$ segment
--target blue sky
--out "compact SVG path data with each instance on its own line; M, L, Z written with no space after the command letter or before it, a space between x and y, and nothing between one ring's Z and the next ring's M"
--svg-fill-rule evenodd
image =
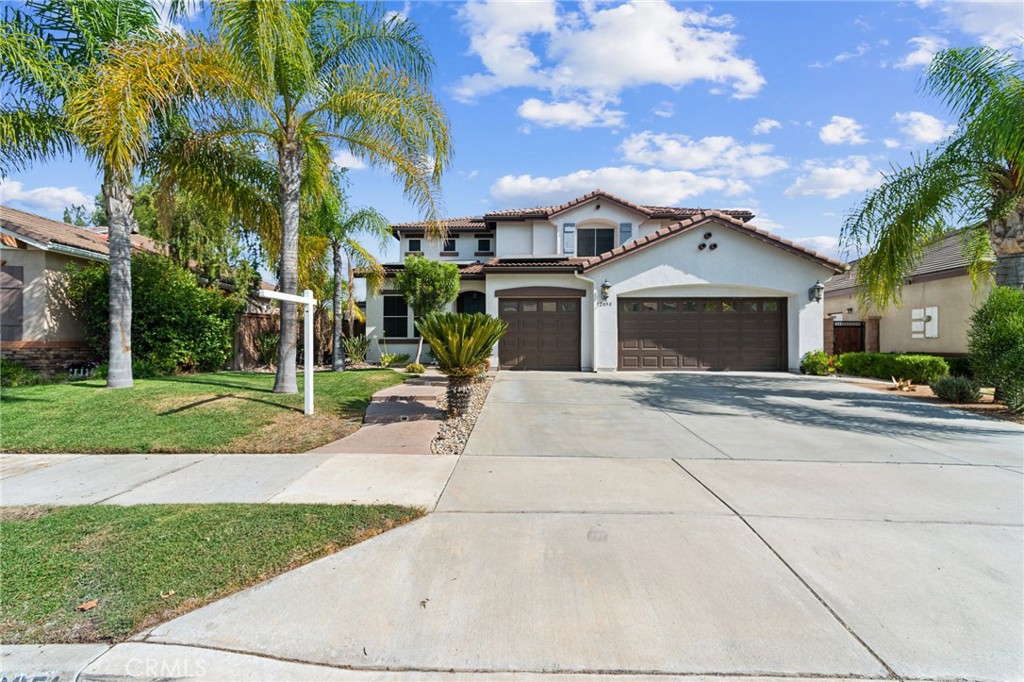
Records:
M753 209L758 225L834 255L843 216L878 181L880 172L939 142L951 129L941 104L916 91L923 68L937 49L980 44L1020 51L1024 36L1024 2L737 2L693 4L653 0L564 3L538 2L407 2L388 5L422 27L437 61L435 88L450 118L455 149L454 162L444 181L444 203L450 216L475 215L491 210L561 202L599 187L641 204ZM47 164L10 176L0 187L0 201L59 219L65 204L90 202L100 186L96 171L81 159ZM390 178L339 151L338 162L349 167L351 204L374 206L395 223L420 218ZM380 252L385 259L397 258L396 246Z

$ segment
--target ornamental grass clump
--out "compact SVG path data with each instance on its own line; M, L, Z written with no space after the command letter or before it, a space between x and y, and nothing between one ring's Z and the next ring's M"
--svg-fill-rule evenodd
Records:
M423 338L430 346L439 370L448 377L447 399L449 412L462 415L468 408L471 400L474 379L486 363L495 344L503 337L507 330L507 324L501 320L482 313L464 314L443 312L429 315L418 321L416 326Z

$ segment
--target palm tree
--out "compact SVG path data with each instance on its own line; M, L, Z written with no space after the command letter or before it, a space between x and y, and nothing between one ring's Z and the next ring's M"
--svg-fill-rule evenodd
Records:
M494 346L507 332L507 322L482 313L466 314L443 312L435 312L419 320L416 324L423 338L430 346L440 371L448 376L447 397L449 411L457 415L465 412L470 405L473 382L486 365Z
M375 293L382 289L384 278L383 268L369 250L358 239L364 235L377 238L382 246L392 237L390 223L376 209L365 207L350 212L343 189L341 173L332 173L332 191L318 204L311 219L314 225L310 231L323 239L323 253L330 250L329 259L321 256L319 265L323 266L330 259L332 279L333 336L332 369L336 371L344 371L344 354L341 342L343 334L342 326L343 294L346 290L343 274L347 266L348 277L347 300L349 326L348 333L352 333L352 321L355 316L355 299L354 282L357 268L364 276L368 290ZM327 267L319 267L316 272L327 272Z
M134 230L132 180L136 169L146 159L155 122L183 102L185 96L198 97L204 90L226 88L235 75L219 50L203 41L158 32L156 14L147 0L29 0L22 11L7 10L0 26L0 72L6 91L0 111L0 147L3 151L3 172L23 168L36 162L82 150L102 172L102 196L108 224L110 272L110 324L108 388L132 387L131 328L130 235Z
M843 228L843 239L848 244L871 247L869 252L857 263L863 301L881 309L898 302L903 282L920 257L924 247L945 232L951 224L967 225L963 238L973 277L986 269L990 253L996 253L995 280L998 285L1024 288L1024 83L1022 64L1010 54L981 47L945 50L936 55L922 82L923 91L938 97L959 120L955 133L937 148L922 155L906 168L894 168L848 217Z
M279 179L279 287L284 293L297 293L301 202L322 197L329 193L332 149L339 146L378 167L389 169L403 186L405 193L426 215L436 235L444 231L439 222L439 180L450 159L449 127L442 109L429 90L433 63L424 40L412 21L384 14L382 7L327 0L224 0L210 4L212 28L231 55L241 81L247 84L241 105L228 116L216 116L201 138L239 137L263 139L276 161ZM296 304L282 302L280 342L274 392L297 392L295 364L297 332Z

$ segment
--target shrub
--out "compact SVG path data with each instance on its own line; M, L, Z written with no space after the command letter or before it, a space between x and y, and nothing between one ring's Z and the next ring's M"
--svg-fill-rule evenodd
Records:
M977 384L970 379L960 376L948 375L931 384L931 388L937 397L945 401L955 403L975 403L981 399L981 393Z
M836 361L836 369L844 374L888 380L894 378L907 379L919 384L934 382L950 372L944 358L928 355L871 353L856 352L841 354Z
M1007 287L995 287L985 302L977 309L971 319L971 327L969 331L969 348L972 368L978 380L985 384L995 386L997 398L1004 400L1010 409L1017 412L1024 412L1024 291Z
M381 368L387 368L394 364L397 354L386 352L381 352L379 363Z
M235 315L244 308L244 287L235 295L225 296L218 290L199 286L194 275L162 256L140 253L132 256L132 338L133 374L141 378L180 371L210 371L220 369L230 356ZM82 322L87 342L97 354L107 355L109 336L109 265L93 264L83 268L68 266L64 292L72 313Z
M425 368L422 364L413 362L407 365L405 370L407 373L419 375L425 373Z
M266 332L255 338L255 345L258 357L262 365L269 367L274 366L277 354L277 350L280 340L280 334L277 332Z
M975 377L974 372L971 366L971 360L970 356L954 356L945 358L948 366L950 375L972 379Z
M370 345L370 339L365 336L354 336L342 339L342 346L350 363L361 363L365 362L365 357Z
M835 367L836 357L828 354L821 350L814 350L805 354L801 362L800 369L802 373L817 376L826 376L835 373L836 369Z
M30 386L48 383L46 378L39 373L15 361L0 357L0 386L9 387Z
M440 371L449 377L447 393L449 410L460 415L468 408L472 393L472 385L481 368L485 365L495 344L503 337L507 330L507 324L503 321L485 314L434 313L420 319L416 324L425 342L429 343Z

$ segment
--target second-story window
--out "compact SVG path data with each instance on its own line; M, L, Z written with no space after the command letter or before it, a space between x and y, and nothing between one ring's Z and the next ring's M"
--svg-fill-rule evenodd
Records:
M444 240L442 250L444 252L456 252L456 240L452 238Z
M408 252L420 252L422 251L420 239L409 239Z
M492 242L490 238L482 238L477 240L478 242L477 247L477 251L482 252L492 252Z
M582 256L596 256L611 250L615 245L615 230L611 228L580 228L577 232L577 255Z

